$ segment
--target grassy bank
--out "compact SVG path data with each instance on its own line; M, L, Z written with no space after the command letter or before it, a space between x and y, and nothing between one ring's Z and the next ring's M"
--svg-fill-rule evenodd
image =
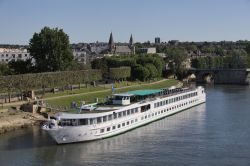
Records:
M95 102L95 100L98 96L99 100L100 101L101 101L107 96L111 96L111 89L110 87L107 89L102 89L101 91L98 89L97 88L98 91L87 92L87 93L79 95L74 96L68 96L61 98L57 98L48 100L47 102L51 104L63 106L70 106L70 103L73 101L77 102L79 106L79 103L80 105L81 101L85 101L86 103L90 103ZM116 89L115 93L127 92L128 91L142 89L157 89L169 87L178 84L178 81L176 80L164 80L159 82L153 83L137 83L132 86L123 87L119 88Z

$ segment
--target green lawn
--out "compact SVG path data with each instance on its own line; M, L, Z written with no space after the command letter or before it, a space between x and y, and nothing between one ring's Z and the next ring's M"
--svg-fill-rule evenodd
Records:
M61 98L48 100L47 102L50 104L58 105L63 106L70 106L70 103L73 101L77 102L79 106L79 103L80 105L81 101L85 101L87 103L93 103L98 96L99 100L99 101L103 101L103 99L107 96L111 96L111 87L110 90L108 90L104 92L94 92L94 89L91 93L74 96L72 96ZM159 83L146 85L140 85L143 83L139 83L139 85L138 86L130 87L125 87L122 89L116 89L115 93L119 93L129 91L143 89L157 89L169 87L178 84L178 81L176 80L166 80ZM100 90L105 90L104 88Z
M98 91L107 89L111 89L112 84L106 84L104 85L99 85L96 87L90 86L90 84L87 88L85 87L81 87L81 89L67 90L63 91L65 92L50 93L47 93L42 97L46 98L62 96L69 95L84 93ZM124 81L123 82L119 82L118 84L118 82L114 84L115 88L119 88L133 85L137 85L142 83L144 82L138 82L140 81L136 82Z

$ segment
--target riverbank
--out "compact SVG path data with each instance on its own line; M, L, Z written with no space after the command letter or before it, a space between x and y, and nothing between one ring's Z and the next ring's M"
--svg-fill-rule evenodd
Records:
M13 131L17 129L26 128L33 125L39 125L44 121L46 120L42 115L26 112L21 111L12 109L11 107L13 106L17 108L19 108L21 104L25 104L25 102L21 102L17 103L8 103L4 105L5 109L0 109L0 135L9 131ZM92 102L98 97L99 98L103 98L108 95L111 95L111 90L109 89L99 90L98 88L89 92L75 94L71 94L59 96L57 95L44 98L44 101L51 103L56 104L60 106L65 106L70 105L71 101L75 101L79 103L84 99L87 103ZM126 92L127 91L141 89L157 89L164 88L172 86L181 87L182 83L176 80L170 80L164 79L155 82L145 83L132 84L129 86L124 86L116 88L116 93Z
M27 112L20 111L14 110L8 110L6 111L1 111L0 114L0 134L3 134L7 132L16 130L17 129L26 128L30 126L37 125L41 125L39 124L46 120L44 117L38 114L35 114Z

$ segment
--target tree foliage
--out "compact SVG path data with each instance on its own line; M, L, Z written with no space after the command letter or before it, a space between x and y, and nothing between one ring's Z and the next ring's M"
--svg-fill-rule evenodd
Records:
M246 47L247 57L247 67L250 68L250 43L249 41Z
M110 68L109 70L109 74L110 78L114 79L115 80L123 80L129 78L131 75L131 67L120 67L118 68Z
M37 71L41 72L60 71L66 70L71 64L73 60L73 55L72 50L69 43L69 39L68 35L64 33L62 29L58 29L58 28L51 29L48 27L44 27L41 31L40 33L34 33L34 34L31 40L30 38L29 49L30 55L34 58L36 63L35 66L37 70Z
M176 48L172 48L167 51L167 58L168 64L172 72L176 74L178 79L182 79L186 74L187 72L186 67L187 55L184 51L183 49Z
M107 73L108 68L117 68L125 66L127 66L131 68L131 72L132 74L128 77L133 80L139 79L140 80L147 80L157 78L162 76L162 72L164 67L164 60L156 54L150 55L145 54L141 54L139 55L123 56L105 57L101 59L97 59L92 62L92 67L96 69L101 69L102 72ZM142 74L146 74L143 77ZM140 72L139 74L135 72ZM150 66L147 64L151 64Z
M0 62L0 76L4 75L8 75L12 74L13 71L10 69L8 64L4 62Z
M226 55L228 56L209 56L196 58L192 60L192 67L196 68L205 69L223 69L221 68L228 69L233 69L246 68L247 66L247 57L248 59L247 53L243 50L232 50Z
M8 66L13 70L12 74L21 74L30 73L34 71L33 66L31 60L32 59L29 59L25 61L21 60L13 61L9 62Z
M52 88L57 87L61 87L69 85L77 84L82 83L89 83L93 81L100 80L102 79L100 70L83 70L81 71L74 71L52 72L43 73L29 74L11 75L5 76L0 76L0 92L6 92L10 93L16 91L26 91L34 89Z

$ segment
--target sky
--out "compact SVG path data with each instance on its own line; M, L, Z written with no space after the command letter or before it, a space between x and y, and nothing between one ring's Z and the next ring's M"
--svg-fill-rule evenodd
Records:
M162 42L171 40L190 41L220 41L224 40L229 41L246 40L250 40L250 0L0 0L0 44L28 44L34 33L39 32L45 25L53 28L57 27L64 30L69 36L71 43L86 42L107 42L111 31L115 42L128 42L132 33L135 42L142 42L149 41L153 42L155 37L160 37Z

